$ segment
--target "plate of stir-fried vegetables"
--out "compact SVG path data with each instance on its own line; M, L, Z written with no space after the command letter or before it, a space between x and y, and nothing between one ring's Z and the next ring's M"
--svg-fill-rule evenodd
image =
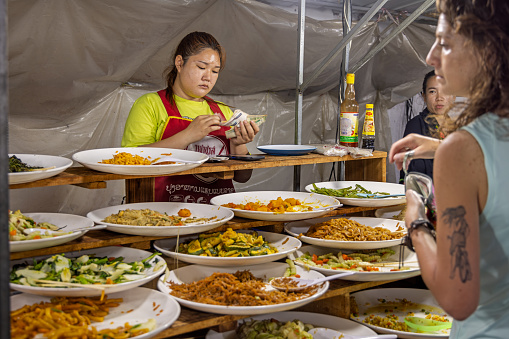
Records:
M8 175L9 179L9 184L18 184L30 182L51 177L57 175L65 170L73 164L73 161L64 157L47 155L27 154L9 154L9 171Z
M9 231L10 251L15 252L32 250L54 246L62 244L71 241L80 237L90 230L94 230L94 223L91 219L81 216L69 214L57 213L25 213L18 210L14 211L9 211ZM33 232L25 234L25 229L40 229L40 231ZM44 230L55 231L57 232L47 232Z

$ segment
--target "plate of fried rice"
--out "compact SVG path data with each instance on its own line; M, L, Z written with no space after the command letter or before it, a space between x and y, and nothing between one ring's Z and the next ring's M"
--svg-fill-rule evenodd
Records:
M449 337L451 329L446 329L433 332L423 332L417 333L416 330L410 328L405 324L404 319L407 316L413 316L431 319L437 321L452 322L453 318L445 313L429 290L425 289L397 288L388 288L384 289L375 289L356 292L351 294L353 301L351 307L351 319L369 327L378 333L391 334L396 334L398 338L422 339L445 338Z
M157 175L170 174L191 169L201 165L208 160L208 156L198 152L178 149L145 147L128 147L124 148L110 148L86 150L74 154L72 158L84 166L91 169L103 172L126 175ZM169 156L186 161L195 161L198 163L187 163L178 161L155 165L153 163L164 156Z

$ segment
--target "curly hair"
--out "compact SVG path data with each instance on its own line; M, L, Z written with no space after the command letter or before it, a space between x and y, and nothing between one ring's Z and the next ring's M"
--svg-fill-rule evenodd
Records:
M225 67L226 55L224 48L219 43L211 34L204 32L193 32L188 34L181 40L174 53L169 67L165 71L167 74L166 79L167 81L166 96L172 106L174 105L173 88L178 72L174 63L177 56L181 55L185 64L191 56L197 55L206 49L212 49L218 53L220 62L220 71Z
M505 0L437 0L437 8L440 13L444 14L449 23L456 33L464 36L467 40L467 47L476 51L478 57L480 68L476 81L471 85L468 103L464 104L459 103L454 106L453 110L461 110L459 117L444 126L444 132L449 133L469 123L478 117L488 112L492 112L502 117L509 117L509 19L509 2Z

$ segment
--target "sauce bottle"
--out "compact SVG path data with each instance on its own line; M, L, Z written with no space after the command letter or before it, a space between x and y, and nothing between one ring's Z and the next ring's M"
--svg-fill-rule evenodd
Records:
M362 139L362 149L369 149L374 150L375 134L374 116L373 109L373 104L366 104L366 112L363 126Z
M359 106L355 98L355 91L354 87L355 75L351 73L347 73L347 84L345 92L345 97L340 107L340 145L348 147L358 147L358 118Z

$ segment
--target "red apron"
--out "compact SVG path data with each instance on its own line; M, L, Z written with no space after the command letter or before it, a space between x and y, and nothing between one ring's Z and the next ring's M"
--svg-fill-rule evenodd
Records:
M232 180L223 180L215 178L208 178L197 175L175 175L177 176L155 177L155 201L201 203L208 204L211 198L218 195L235 192ZM214 131L199 141L189 145L186 149L187 150L203 153L209 156L226 155L230 153L229 140L225 137L225 131L231 127L221 127L220 130ZM182 117L175 104L172 106L166 97L166 91L161 89L158 93L166 109L168 115L170 119L162 136L161 140L172 136L188 127L191 121ZM226 119L225 118L219 107L215 102L206 100L212 111L221 115L222 119Z

